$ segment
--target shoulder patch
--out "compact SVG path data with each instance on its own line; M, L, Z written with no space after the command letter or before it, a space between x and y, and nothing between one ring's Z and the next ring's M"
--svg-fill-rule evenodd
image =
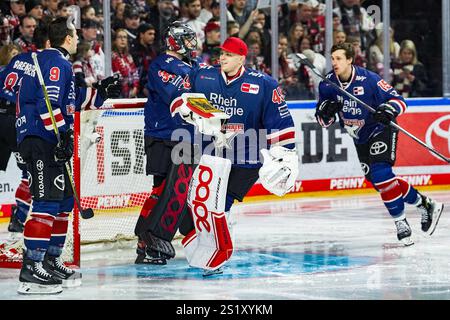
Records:
M384 80L380 80L377 84L383 91L387 92L392 89L394 88Z

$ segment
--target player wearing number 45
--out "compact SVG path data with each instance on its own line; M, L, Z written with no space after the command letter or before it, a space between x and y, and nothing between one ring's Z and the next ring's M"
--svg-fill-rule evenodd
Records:
M233 250L233 241L230 211L234 201L241 201L259 178L265 188L276 195L282 196L291 190L298 175L299 160L295 148L295 132L294 123L277 81L267 75L244 67L248 47L240 38L230 37L221 45L220 66L202 66L190 74L190 88L171 104L172 115L180 114L184 120L195 125L201 133L214 137L214 148L210 148L212 156L204 147L202 157L193 174L188 195L188 203L191 214L187 216L192 219L192 229L182 241L189 264L194 267L205 269L205 275L221 273L221 268L231 257ZM214 107L222 111L221 119L227 118L226 122L215 121L216 116L204 115L202 105L199 111L191 101L207 99ZM260 150L264 158L261 165Z
M110 89L114 91L119 87L118 79L109 79L109 85L97 84L97 88L88 91L75 88L72 67L68 57L76 52L78 39L75 27L67 18L57 18L48 25L48 37L52 47L29 56L21 56L23 73L17 96L17 115L16 126L18 149L28 171L30 191L33 199L32 209L24 228L24 244L23 263L19 278L20 284L18 292L22 294L51 294L60 293L63 287L77 286L81 284L81 274L65 266L61 258L68 228L69 216L74 204L73 191L65 164L70 161L73 151L73 114L75 110L85 107L92 102L96 106L100 106L109 95ZM46 89L40 84L41 79ZM59 132L59 140L55 133ZM42 78L38 77L42 71Z
M316 109L316 118L321 126L327 128L335 122L337 112L340 124L350 134L353 139L361 165L367 180L371 182L380 195L387 209L394 220L397 230L397 239L407 245L412 245L411 230L405 215L405 203L416 206L421 213L421 230L431 236L437 225L444 205L421 194L406 181L395 176L392 168L395 163L398 130L390 125L391 121L396 123L396 118L406 111L407 106L405 100L387 83L376 74L365 69L353 65L355 54L351 44L344 43L333 46L331 51L333 71L326 75L328 79L352 95L375 109L375 113L371 113L349 97L325 81L322 81L319 87L319 99Z

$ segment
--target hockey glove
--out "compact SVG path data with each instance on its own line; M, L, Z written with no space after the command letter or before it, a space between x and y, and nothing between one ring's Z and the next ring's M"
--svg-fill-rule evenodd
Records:
M281 146L274 146L270 150L264 149L260 150L264 160L263 166L259 169L259 177L262 184L265 189L278 196L282 196L293 189L299 172L298 165L299 167L299 161L297 153L295 149L291 150Z
M316 106L316 111L315 115L318 122L322 127L326 128L332 125L336 120L336 113L342 110L342 104L338 102L330 100L326 100Z
M118 74L113 75L115 76L111 76L97 82L92 85L98 92L101 97L105 100L109 98L119 98L121 93L121 86L119 76Z
M379 106L374 114L374 118L376 121L381 123L385 125L389 125L391 121L394 121L396 117L397 117L399 113L396 109L395 107L388 103L384 103Z
M66 132L62 132L60 136L60 141L57 145L54 150L54 153L55 161L59 163L64 163L68 161L72 158L74 146L74 134L72 129L68 129Z

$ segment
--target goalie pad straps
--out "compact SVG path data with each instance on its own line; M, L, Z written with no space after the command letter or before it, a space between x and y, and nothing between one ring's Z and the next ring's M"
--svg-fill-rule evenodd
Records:
M191 211L195 228L182 241L186 256L190 266L204 269L213 270L217 269L229 260L233 252L233 246L228 227L226 216L224 212L228 180L231 169L231 160L207 155L203 155L198 166L194 172L192 180L189 188L188 201L188 205Z
M152 210L151 213L140 226L136 228L135 233L139 236L146 231L150 231L154 236L168 241L172 240L187 211L186 201L188 192L189 182L192 176L193 169L193 165L182 163L178 165L172 165L166 180L164 188L161 195Z

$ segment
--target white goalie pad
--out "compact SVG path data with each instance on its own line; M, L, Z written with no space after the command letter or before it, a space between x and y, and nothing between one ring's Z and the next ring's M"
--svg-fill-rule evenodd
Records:
M273 146L270 150L264 149L260 150L263 157L263 165L259 171L259 176L261 183L266 190L278 196L283 196L293 188L299 172L298 165L299 167L299 161L297 153L295 149L291 150L281 146Z
M222 126L222 122L230 118L231 117L222 111L212 106L204 94L198 93L183 93L180 97L174 100L171 104L170 108L172 116L178 113L185 121L192 124L197 127L200 132L207 135L217 135L221 133Z
M182 242L188 262L190 266L210 270L215 270L224 264L231 256L233 252L233 246L229 231L225 211L225 204L228 181L231 168L231 160L207 155L203 155L192 177L188 193L188 203L193 219L195 230L186 236Z

